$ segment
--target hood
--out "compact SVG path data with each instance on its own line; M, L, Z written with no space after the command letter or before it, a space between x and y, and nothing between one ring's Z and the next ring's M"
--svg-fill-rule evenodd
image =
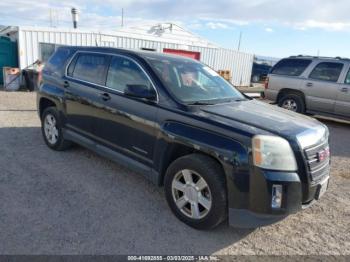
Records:
M281 136L287 138L297 138L303 148L316 143L316 141L324 137L327 131L326 127L318 121L312 118L296 113L256 100L249 100L247 101L242 101L203 107L201 109L202 113L206 114L210 117L215 118L220 118L220 122L227 122L228 125L232 124L232 121L238 122L264 130Z

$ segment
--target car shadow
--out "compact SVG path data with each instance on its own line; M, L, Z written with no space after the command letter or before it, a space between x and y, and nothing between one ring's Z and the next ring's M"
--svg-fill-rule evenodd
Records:
M64 152L57 152L49 149L42 140L40 127L0 128L0 211L0 230L4 240L0 246L0 253L13 254L162 254L211 254L240 241L248 236L254 230L231 228L224 224L213 230L207 231L198 231L187 226L176 219L167 206L162 188L156 187L145 178L86 149L76 146Z

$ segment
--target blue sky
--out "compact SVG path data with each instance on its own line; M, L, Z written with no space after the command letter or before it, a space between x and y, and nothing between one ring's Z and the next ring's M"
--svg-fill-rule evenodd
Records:
M300 30L283 26L276 26L270 25L268 28L258 24L251 24L253 25L239 26L232 29L211 30L209 29L193 30L198 34L218 43L223 46L230 48L237 49L238 45L240 31L242 33L241 50L247 52L262 55L276 57L280 57L303 54L312 55L333 56L350 57L350 32L336 31L329 31L321 29L316 29Z
M0 0L0 25L27 25L50 26L50 9L54 27L71 27L70 7L77 7L80 11L80 26L87 29L115 30L120 28L121 14L121 8L125 9L125 26L136 26L140 24L150 24L162 22L173 22L224 47L237 49L239 35L242 31L241 50L247 52L265 56L280 57L301 54L317 55L318 51L322 56L335 56L350 57L350 1L346 0L253 0L223 0L207 1L193 0L189 1L183 0L79 0L72 1L68 0L56 1L46 0Z

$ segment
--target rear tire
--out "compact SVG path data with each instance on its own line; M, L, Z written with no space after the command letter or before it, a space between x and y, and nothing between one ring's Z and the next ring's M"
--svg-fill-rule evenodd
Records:
M196 154L185 156L174 161L167 170L164 181L165 193L169 207L177 218L186 224L197 229L211 229L217 226L227 218L227 197L225 176L219 163L207 156Z
M42 115L41 122L41 127L42 133L44 140L48 147L54 150L61 151L68 149L72 144L71 142L65 139L64 139L63 135L62 126L61 119L60 121L58 110L54 107L49 107L44 110L44 111Z
M282 95L278 102L278 105L283 108L291 111L303 114L305 113L305 104L304 100L301 96L297 94L292 94L288 93Z

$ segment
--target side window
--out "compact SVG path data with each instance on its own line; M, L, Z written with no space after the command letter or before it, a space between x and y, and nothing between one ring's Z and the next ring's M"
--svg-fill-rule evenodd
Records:
M294 76L300 76L310 64L312 60L304 59L283 59L274 66L271 72L273 74L281 75Z
M70 56L70 52L69 49L61 48L59 48L51 57L47 63L46 64L44 70L46 70L54 72L61 71L67 61L68 57Z
M152 89L151 83L145 74L138 65L134 62L126 58L115 56L112 58L110 66L108 72L106 86L121 92L125 92L124 91L127 85L144 85Z
M345 82L345 84L350 84L350 70L349 70L346 77Z
M55 51L56 47L56 45L55 44L45 43L39 43L40 58L43 63L47 62L48 60Z
M343 67L343 64L339 63L326 62L322 62L317 65L312 72L309 77L311 79L326 81L333 82L337 82Z
M108 57L104 55L94 54L86 54L82 53L84 54L79 54L75 64L74 71L69 66L68 70L68 74L77 79L82 80L101 85L105 85L105 73L107 61ZM73 61L71 65L75 62Z

